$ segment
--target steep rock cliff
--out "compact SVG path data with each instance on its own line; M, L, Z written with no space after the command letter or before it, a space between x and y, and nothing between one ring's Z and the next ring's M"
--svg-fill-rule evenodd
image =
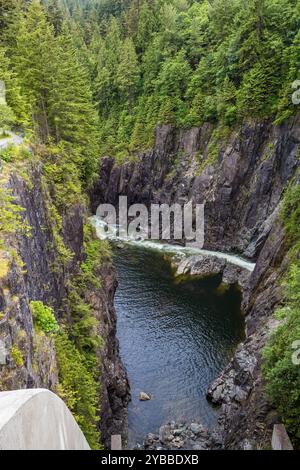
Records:
M68 280L76 271L79 263L83 261L85 256L83 246L83 226L87 216L85 207L79 203L69 207L62 217L62 227L63 241L72 253L72 261L65 265L55 239L54 221L50 210L51 200L47 186L43 178L40 165L35 162L26 173L26 177L21 173L12 169L7 171L6 178L1 181L14 197L17 204L24 208L24 217L30 227L30 235L20 234L8 236L5 242L6 250L1 252L2 268L0 278L0 390L43 387L56 391L58 382L58 369L55 350L54 340L40 332L35 332L29 302L36 300L53 307L58 320L66 311L66 296L68 292ZM102 339L102 346L99 350L101 369L99 380L99 394L101 405L101 420L100 425L103 443L108 447L111 433L121 433L126 439L127 413L127 405L129 398L129 388L126 372L121 361L116 336L116 316L113 303L116 286L115 272L110 263L104 263L98 273L102 287L86 290L86 300L92 305L94 317L99 321L99 334ZM18 255L16 262L14 252Z
M239 347L230 363L208 391L208 398L221 407L219 424L214 433L213 446L238 449L260 448L270 445L270 435L273 423L279 418L265 398L261 369L261 350L276 323L273 317L274 309L282 300L281 279L288 265L286 236L278 218L283 194L297 167L300 141L300 122L298 116L280 126L275 126L268 122L252 123L246 122L237 130L216 141L214 128L209 125L181 132L169 126L158 126L155 148L121 164L108 157L102 158L100 164L100 177L91 194L92 209L94 213L99 203L107 202L117 205L119 195L128 195L128 203L185 203L191 200L197 203L205 203L205 248L219 251L238 253L256 262L256 267L244 291L243 310L246 316L246 340Z
M214 250L238 252L251 259L256 260L275 220L282 194L295 170L300 138L299 117L275 128L269 123L246 123L239 129L229 134L220 142L214 143L214 130L212 126L205 126L185 131L178 131L169 126L158 127L154 149L144 153L138 157L122 164L118 164L111 158L105 157L101 160L99 181L95 186L91 196L93 213L101 201L117 204L118 195L127 195L129 204L136 202L144 203L157 202L170 204L175 202L183 204L191 200L197 203L205 203L205 248ZM217 152L216 161L211 164L211 152Z

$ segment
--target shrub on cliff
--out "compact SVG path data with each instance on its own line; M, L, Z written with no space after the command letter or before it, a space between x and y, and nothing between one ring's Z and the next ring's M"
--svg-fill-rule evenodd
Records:
M14 113L10 107L5 104L0 104L0 139L3 133L5 137L5 132L10 129L13 124L14 124L16 119Z
M286 289L288 297L287 304L285 307L277 312L277 318L281 319L282 323L276 330L271 337L269 343L263 353L265 362L264 363L263 369L267 384L266 389L268 396L281 415L284 423L293 438L300 442L300 363L299 359L300 355L298 352L300 349L299 343L300 339L300 265L293 265L286 283Z
M99 449L100 435L98 430L99 412L100 405L99 384L100 367L98 354L102 341L99 335L98 321L94 313L92 305L88 302L87 292L101 289L101 284L99 280L99 269L103 261L107 262L110 258L110 251L108 245L95 237L95 230L87 224L84 228L84 245L85 259L81 264L77 274L69 278L67 304L70 317L65 321L66 329L60 331L55 340L59 373L59 384L58 392L73 413L77 421L84 433L92 449Z
M24 212L24 208L17 204L15 199L9 190L3 186L0 185L0 249L3 249L5 236L17 233L19 231L25 234L30 234L30 228L22 216L22 212Z
M59 371L59 378L58 395L64 400L76 419L92 449L100 449L100 435L98 429L98 421L99 385L92 373L87 367L84 356L78 350L63 330L56 337L55 342L57 359Z
M46 333L53 333L58 332L59 328L58 324L54 315L53 309L45 305L40 301L32 301L30 304L30 308L32 313L33 321L36 328Z
M300 338L300 265L299 256L300 234L300 186L292 184L289 188L285 196L284 204L282 212L283 221L290 241L290 254L292 262L289 272L284 284L285 296L285 306L276 313L277 318L281 320L280 326L275 330L263 352L264 361L263 370L266 381L266 389L268 397L279 411L286 426L297 446L300 442L300 348L299 344Z

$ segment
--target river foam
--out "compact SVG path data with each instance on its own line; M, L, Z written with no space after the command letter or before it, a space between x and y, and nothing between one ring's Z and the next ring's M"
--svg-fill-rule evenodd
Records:
M122 236L122 231L116 226L109 226L97 216L92 216L90 220L96 230L97 236L101 239L105 239L117 242L121 242L132 246L159 251L176 255L177 254L183 254L189 256L197 255L214 256L221 259L225 259L229 262L251 272L255 269L255 263L250 262L238 256L226 253L195 248L176 245L173 245L147 239L142 239L138 240L129 238L124 234Z

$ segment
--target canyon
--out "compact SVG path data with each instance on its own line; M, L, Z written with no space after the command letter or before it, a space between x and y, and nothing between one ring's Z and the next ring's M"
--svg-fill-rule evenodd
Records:
M205 249L242 256L256 265L243 287L242 308L246 323L246 339L237 349L228 365L207 391L208 399L221 408L218 424L214 432L211 447L230 449L264 448L269 445L273 424L279 421L279 416L265 397L261 368L261 352L271 332L277 324L273 317L274 310L282 301L281 279L288 266L288 249L287 238L279 216L283 195L297 168L300 139L299 116L275 127L271 122L246 122L217 144L217 157L213 162L210 156L214 128L211 124L182 131L167 125L157 126L154 148L121 162L111 157L101 157L99 165L99 177L90 191L90 212L81 204L71 206L63 216L63 240L74 256L71 264L65 269L55 248L52 222L47 211L49 188L43 184L41 167L33 166L30 170L33 186L14 170L10 171L7 184L18 204L22 206L31 231L31 237L20 234L7 240L7 244L16 250L25 265L23 269L6 254L11 266L0 277L0 306L4 314L0 320L0 336L2 348L1 377L1 388L6 390L43 387L55 391L59 379L52 338L39 342L34 331L29 305L31 300L41 300L58 312L62 311L69 278L84 258L83 243L83 224L89 215L94 214L100 203L117 204L119 195L127 195L129 203L185 203L191 200L197 203L205 203ZM119 354L114 299L117 283L115 270L111 263L105 263L98 273L102 288L87 291L85 296L100 324L98 334L103 338L103 345L98 352L102 366L99 387L101 398L101 430L103 444L108 448L111 434L122 434L125 444L127 439L127 407L130 397L128 378ZM17 368L10 352L15 343L22 352L23 363Z
M256 267L244 286L242 307L246 322L246 339L238 348L232 359L223 372L208 389L207 397L221 408L219 423L214 432L214 446L229 449L246 449L269 448L273 426L280 418L265 397L261 368L262 361L261 352L277 323L273 316L275 308L282 302L281 281L289 263L287 238L279 216L283 195L297 168L300 137L299 118L295 117L279 127L269 122L245 122L239 129L229 134L223 142L218 142L217 157L212 163L209 155L214 128L210 125L183 131L166 125L157 127L155 145L153 149L126 162L118 162L108 157L102 157L100 164L100 176L91 193L92 213L96 211L98 204L105 202L117 205L119 195L127 195L129 204L142 203L148 205L152 203L183 204L191 200L196 203L205 203L205 249L237 254L254 262Z

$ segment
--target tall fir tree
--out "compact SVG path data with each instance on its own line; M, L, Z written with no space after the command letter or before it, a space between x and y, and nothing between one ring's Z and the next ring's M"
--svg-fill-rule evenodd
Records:
M139 78L139 68L138 61L135 49L133 42L130 38L126 38L121 48L121 59L117 69L117 78L118 86L122 94L124 94L126 100L129 104L129 110L130 114L132 114L134 102L134 98L136 94Z
M24 98L21 94L21 90L19 81L17 76L11 69L10 59L7 57L6 49L0 46L0 80L4 82L6 97L7 104L12 108L16 119L15 123L22 127L26 129L29 125L30 119L30 110L28 104Z
M17 75L20 81L22 95L31 108L31 112L33 128L39 138L43 141L47 141L51 134L50 124L48 117L48 105L52 84L53 77L57 71L57 54L53 28L47 21L44 10L38 0L33 0L28 9L27 13L20 18L18 22L18 34L16 38L16 45L12 54L12 64Z
M98 155L97 115L92 100L92 94L89 75L87 71L79 60L78 51L74 46L73 39L65 25L61 34L57 39L57 59L58 66L55 74L53 77L53 83L49 103L49 117L55 133L56 140L65 142L71 145L71 150L77 150L78 154L76 162L81 168L81 172L85 179L89 180L96 169Z

